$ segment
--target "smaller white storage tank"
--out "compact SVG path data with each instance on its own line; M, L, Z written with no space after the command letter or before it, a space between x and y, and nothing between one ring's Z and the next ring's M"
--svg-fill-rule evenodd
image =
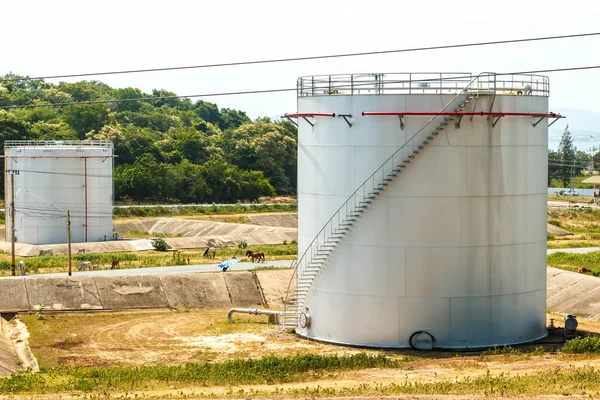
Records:
M37 244L67 243L67 230L66 215L69 210L71 217L71 239L72 243L104 241L112 239L113 168L113 146L111 141L5 141L5 193L6 217L6 241L11 240L11 228L10 208L12 192L11 175L14 175L16 241L20 243Z

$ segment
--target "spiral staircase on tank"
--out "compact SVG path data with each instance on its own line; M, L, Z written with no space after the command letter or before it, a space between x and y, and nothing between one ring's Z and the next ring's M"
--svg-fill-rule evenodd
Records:
M405 170L413 159L442 131L454 120L462 117L450 116L443 116L443 120L431 130L427 131L433 121L441 119L439 115L434 115L427 123L412 136L374 171L347 199L327 222L317 234L302 255L295 260L292 264L293 273L288 286L284 302L280 307L279 327L284 330L289 329L294 329L307 322L300 321L310 289L320 271L324 268L331 253L335 251L336 246L351 229L354 224L390 182L397 178L399 173ZM473 112L481 91L470 89L478 87L474 84L480 77L476 76L469 83L438 112L442 113L455 104L459 103L453 111L461 114L469 104L473 103ZM456 126L461 123L457 121Z

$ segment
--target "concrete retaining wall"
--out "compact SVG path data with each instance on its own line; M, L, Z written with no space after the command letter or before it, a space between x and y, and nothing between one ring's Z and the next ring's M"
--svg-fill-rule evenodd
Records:
M203 309L237 307L261 307L277 308L285 295L291 274L290 270L256 272L256 281L252 272L245 271L185 274L152 274L140 275L51 277L37 276L0 278L0 312L37 311L42 304L47 311L83 311L156 308L189 309ZM547 310L563 314L570 313L586 318L600 319L600 278L589 276L548 267Z
M39 310L43 305L44 311L81 311L161 308L184 309L198 309L240 307L263 307L263 295L252 273L245 271L223 273L203 273L179 275L169 274L147 274L108 276L91 276L53 277L35 276L0 279L0 312L22 312Z
M579 317L587 318L596 320L600 319L600 278L596 277L548 267L547 272L547 309L550 311L563 314L573 314Z

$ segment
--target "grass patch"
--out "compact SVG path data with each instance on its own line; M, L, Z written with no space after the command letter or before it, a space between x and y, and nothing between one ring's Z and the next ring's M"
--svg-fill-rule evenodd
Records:
M580 266L591 270L593 276L600 276L600 251L595 252L580 254L561 252L554 253L547 256L547 264L550 266L572 271L576 271Z
M592 197L584 196L563 196L549 195L548 197L548 201L556 201L574 203L589 203L592 199Z
M203 249L197 250L181 251L180 258L174 257L172 253L152 251L127 252L91 253L79 255L73 255L73 270L76 271L80 263L86 261L99 265L101 269L109 269L113 259L119 259L121 268L136 268L165 266L188 265L187 259L190 259L189 265L218 263L226 258L239 257L244 261L248 260L245 256L247 249L241 249L234 247L217 249L216 259L203 258ZM26 273L49 273L66 272L68 267L68 255L56 255L54 256L31 257L25 258ZM248 249L264 253L266 260L287 260L295 258L297 254L297 244L286 244L251 246ZM10 254L0 254L0 275L9 275L11 267Z
M591 189L595 186L592 184L585 184L581 182L586 179L591 177L593 175L579 175L573 177L573 181L572 184L570 179L567 187L563 189L563 184L562 180L558 179L551 179L549 187L554 188L561 188L566 191L571 189L571 183L575 189Z
M123 237L128 239L133 238L139 239L152 238L175 238L184 237L180 234L172 234L160 232L156 232L152 233L145 231L127 231L122 233Z
M264 266L262 267L257 267L252 269L252 271L266 271L285 270L290 270L290 268L281 266L282 267L276 266Z
M184 385L194 384L200 386L226 386L246 384L272 384L314 380L323 376L326 372L330 373L375 368L398 368L403 361L399 359L391 359L383 355L375 356L360 353L354 355L344 356L298 355L290 357L269 356L258 359L233 360L215 364L208 363L196 364L190 363L178 366L157 366L94 368L77 367L45 370L37 374L15 374L8 378L0 380L0 394L35 392L91 391L122 390L146 390L162 387L164 383Z
M547 246L548 249L554 249L575 248L600 247L600 240L596 241L584 240L579 240L559 239L553 238L555 239L549 239Z
M184 205L169 207L148 207L140 206L125 208L113 208L113 217L118 218L145 217L157 217L189 215L206 215L239 214L271 213L278 212L297 212L297 204L252 204L248 206L237 204L229 206L207 205Z
M439 380L434 382L397 382L386 384L364 383L348 386L337 386L305 385L301 387L257 389L251 387L237 388L231 387L245 384L278 384L303 381L307 382L323 376L334 377L341 372L371 368L398 368L397 363L384 357L356 356L345 357L299 356L288 358L266 357L260 360L238 360L220 364L190 364L177 367L153 367L100 369L96 368L77 368L43 371L37 374L15 374L0 381L0 394L82 392L97 393L105 398L109 396L111 391L125 391L129 393L142 390L146 391L167 386L174 390L193 387L200 391L187 394L191 398L313 397L353 396L378 395L384 396L403 395L475 395L489 397L499 397L561 395L596 396L600 391L600 370L593 367L571 368L556 368L535 373L522 375L507 373L493 374L489 372L481 376ZM223 391L212 392L209 386L222 385L230 388ZM152 394L142 392L139 399Z
M584 338L579 338L568 340L562 348L561 351L565 353L580 354L580 353L589 354L600 354L600 337L594 336L589 336Z

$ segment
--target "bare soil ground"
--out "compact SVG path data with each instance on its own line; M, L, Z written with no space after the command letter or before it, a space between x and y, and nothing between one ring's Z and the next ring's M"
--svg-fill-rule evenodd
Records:
M429 381L461 375L477 376L488 372L531 371L567 365L577 366L584 365L600 366L600 356L572 356L553 352L561 346L554 344L543 345L546 352L537 351L532 354L527 354L541 345L517 346L523 352L518 354L482 355L482 351L466 352L418 352L409 350L382 351L327 344L303 339L291 333L278 331L276 326L267 324L267 317L235 314L233 323L227 323L227 309L198 311L150 311L131 313L103 313L80 315L47 315L40 319L34 315L21 317L30 330L30 346L42 368L60 366L170 365L188 362L218 362L239 358L258 358L268 355L282 356L300 354L354 354L365 351L374 354L385 354L391 357L408 357L405 369L389 371L385 370L348 372L352 380L386 382L401 378L419 381ZM587 332L600 333L600 322L580 319L580 329ZM548 314L557 321L561 321L561 316Z
M600 368L600 355L572 355L559 353L560 344L518 346L518 351L495 354L481 351L465 352L416 352L411 350L379 351L332 345L306 340L267 324L264 316L236 315L232 324L226 322L226 310L182 312L152 311L133 313L46 316L41 320L34 316L21 316L31 331L30 345L42 368L66 366L97 366L178 365L188 362L216 362L244 358L258 358L268 355L286 356L296 354L347 355L365 352L372 354L384 354L391 358L403 360L401 368L391 369L371 369L325 374L313 380L275 385L282 395L272 397L285 398L296 390L342 390L346 388L359 388L357 394L363 393L361 387L412 383L425 384L429 383L460 382L492 376L523 376L562 371L577 371L583 368ZM221 397L234 398L237 390L272 392L276 388L271 385L241 385L234 388L224 387L183 387L171 388L166 384L162 387L136 394L143 398L182 398ZM368 398L409 398L416 399L485 398L480 396L462 396L400 395L387 396L376 392ZM600 333L600 322L580 319L580 330L594 334ZM520 396L520 398L557 398L550 396ZM360 399L367 397L356 395L337 398ZM561 321L561 316L548 314L548 317ZM34 398L52 398L45 394ZM66 392L64 398L70 398Z
M288 355L313 352L320 354L328 354L347 351L338 347L299 339L291 334L278 331L276 327L268 324L266 316L235 315L233 324L227 323L227 309L183 312L157 311L150 312L73 315L59 315L45 316L42 321L33 315L22 317L31 332L30 346L42 367L67 366L94 366L178 364L186 362L219 362L235 358L257 358L267 355ZM358 349L347 349L354 354Z

